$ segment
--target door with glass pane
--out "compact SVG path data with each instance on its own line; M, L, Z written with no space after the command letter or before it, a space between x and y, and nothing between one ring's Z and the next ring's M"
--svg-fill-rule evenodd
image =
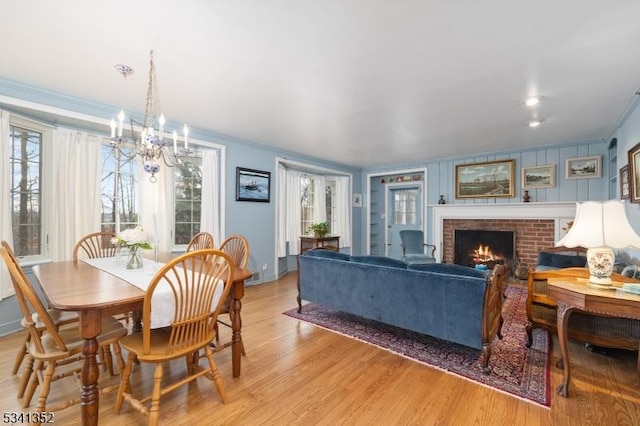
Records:
M387 224L386 247L386 256L398 259L402 258L401 242L399 234L400 230L418 230L422 229L422 184L411 183L407 184L388 185L386 190L387 194L386 199L387 209L386 220Z

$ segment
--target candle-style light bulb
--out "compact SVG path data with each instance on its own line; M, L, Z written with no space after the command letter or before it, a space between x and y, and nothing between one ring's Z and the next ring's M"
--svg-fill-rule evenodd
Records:
M145 128L142 129L140 138L141 136L140 144L146 148L147 147L146 140L147 129Z
M116 123L114 119L112 117L110 125L111 127L111 138L115 138L116 130Z
M174 155L177 155L177 133L174 129L173 134L173 143Z
M159 140L161 141L163 138L164 126L165 122L165 118L163 114L161 114L158 121L159 121Z
M118 133L118 137L122 137L123 128L123 124L125 116L124 112L125 111L121 110L118 116L119 122Z
M184 124L183 129L184 138L185 144L185 150L189 149L188 148L188 138L189 130L186 124Z

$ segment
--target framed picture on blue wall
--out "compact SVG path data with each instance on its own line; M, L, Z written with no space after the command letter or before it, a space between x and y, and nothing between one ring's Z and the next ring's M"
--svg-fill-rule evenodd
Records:
M590 157L570 158L566 160L566 179L598 178L601 177L601 156L592 156Z
M544 165L542 166L532 166L522 167L522 185L523 189L527 189L550 188L555 187L555 165Z
M236 201L270 202L270 172L238 167L236 169Z
M629 187L630 201L633 203L640 203L640 142L628 151L628 175Z

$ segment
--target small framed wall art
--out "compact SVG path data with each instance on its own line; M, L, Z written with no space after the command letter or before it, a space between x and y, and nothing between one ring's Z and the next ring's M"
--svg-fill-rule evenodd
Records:
M628 169L628 165L626 165L619 170L620 190L621 199L629 199L630 197L629 173Z
M532 166L522 167L522 188L527 189L550 188L555 187L555 165L545 165L541 166Z
M237 167L236 170L236 201L270 202L270 172Z
M591 157L570 158L566 160L566 179L598 178L601 177L601 156L589 156Z

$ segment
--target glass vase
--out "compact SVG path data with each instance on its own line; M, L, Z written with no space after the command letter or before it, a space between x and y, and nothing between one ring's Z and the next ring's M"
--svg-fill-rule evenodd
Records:
M139 246L130 246L129 249L126 268L129 269L139 269L143 267L142 252Z

